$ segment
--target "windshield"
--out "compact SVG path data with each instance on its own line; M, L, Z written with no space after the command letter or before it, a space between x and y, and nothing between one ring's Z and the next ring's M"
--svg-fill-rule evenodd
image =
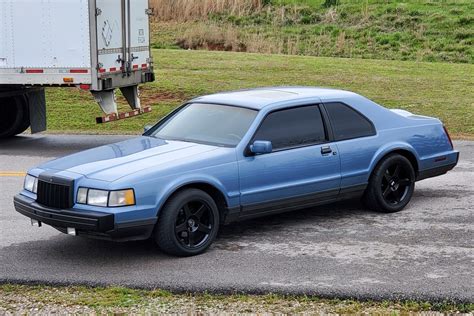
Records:
M236 146L245 134L258 113L257 111L245 108L213 104L193 103L184 107L154 130L150 136L164 139L206 143L225 146Z

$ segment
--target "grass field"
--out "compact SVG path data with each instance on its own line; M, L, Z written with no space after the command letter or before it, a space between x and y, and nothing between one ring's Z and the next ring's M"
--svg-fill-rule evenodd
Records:
M198 49L244 51L250 52L335 57L451 62L474 63L474 0L445 0L441 1L423 0L268 0L207 0L197 1L175 0L153 0L151 4L157 7L153 35L153 45L157 48L171 48L176 47Z
M388 301L376 302L366 301L330 299L323 299L307 296L284 296L271 294L263 295L248 295L174 294L161 290L148 291L114 287L104 288L94 288L74 286L69 287L30 286L9 285L0 285L0 314L8 313L17 314L108 314L112 315L139 314L176 314L180 315L207 314L240 314L244 313L261 314L348 314L407 315L423 311L430 312L429 315L436 315L433 311L453 314L459 312L469 313L474 310L474 304L464 303L441 302L437 303L410 301Z
M387 107L405 109L413 112L437 117L443 120L452 134L458 138L474 138L474 65L466 64L433 63L355 59L310 57L279 55L269 55L242 53L174 50L154 50L155 67L158 81L142 86L142 102L153 107L152 113L118 122L99 125L95 124L95 117L103 114L89 93L72 88L47 88L48 112L48 127L50 132L97 133L124 133L137 134L141 132L144 125L154 122L184 101L195 96L219 91L263 86L284 85L304 85L333 87L351 90L366 96ZM123 99L119 98L121 109L126 110Z

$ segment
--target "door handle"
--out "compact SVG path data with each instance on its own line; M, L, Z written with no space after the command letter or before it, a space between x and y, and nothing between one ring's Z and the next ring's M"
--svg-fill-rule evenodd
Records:
M332 150L330 146L322 146L321 149L321 154L324 155L329 154L333 151Z

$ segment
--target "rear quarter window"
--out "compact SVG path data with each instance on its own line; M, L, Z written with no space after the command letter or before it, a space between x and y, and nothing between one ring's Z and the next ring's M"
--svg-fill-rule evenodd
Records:
M363 137L372 136L376 134L376 132L373 123L363 115L344 103L335 102L325 104L325 107L328 113L331 123L335 140L344 140Z

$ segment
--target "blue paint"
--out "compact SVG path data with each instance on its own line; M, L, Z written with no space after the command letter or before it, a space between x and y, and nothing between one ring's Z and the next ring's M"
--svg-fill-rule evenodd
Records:
M366 184L373 169L384 156L396 150L403 150L415 156L419 171L455 163L458 153L452 149L441 122L434 118L396 113L352 92L331 89L295 87L257 89L216 94L197 98L189 102L220 104L250 108L259 112L241 140L235 147L162 139L145 136L85 151L51 161L30 170L30 174L36 176L45 171L53 172L59 176L74 179L74 200L79 187L84 187L114 190L133 188L136 195L136 206L116 208L106 208L75 204L74 208L77 212L86 211L95 211L115 214L116 223L121 223L156 217L169 196L182 186L197 183L210 184L223 193L228 207L236 207L331 190ZM324 146L330 146L333 152L324 156L321 152L322 144L269 153L268 142L256 143L254 149L259 155L246 155L253 135L266 115L273 111L293 106L330 103L336 101L345 103L361 113L373 122L377 135L355 139L325 143ZM34 194L23 190L22 194L34 199Z

